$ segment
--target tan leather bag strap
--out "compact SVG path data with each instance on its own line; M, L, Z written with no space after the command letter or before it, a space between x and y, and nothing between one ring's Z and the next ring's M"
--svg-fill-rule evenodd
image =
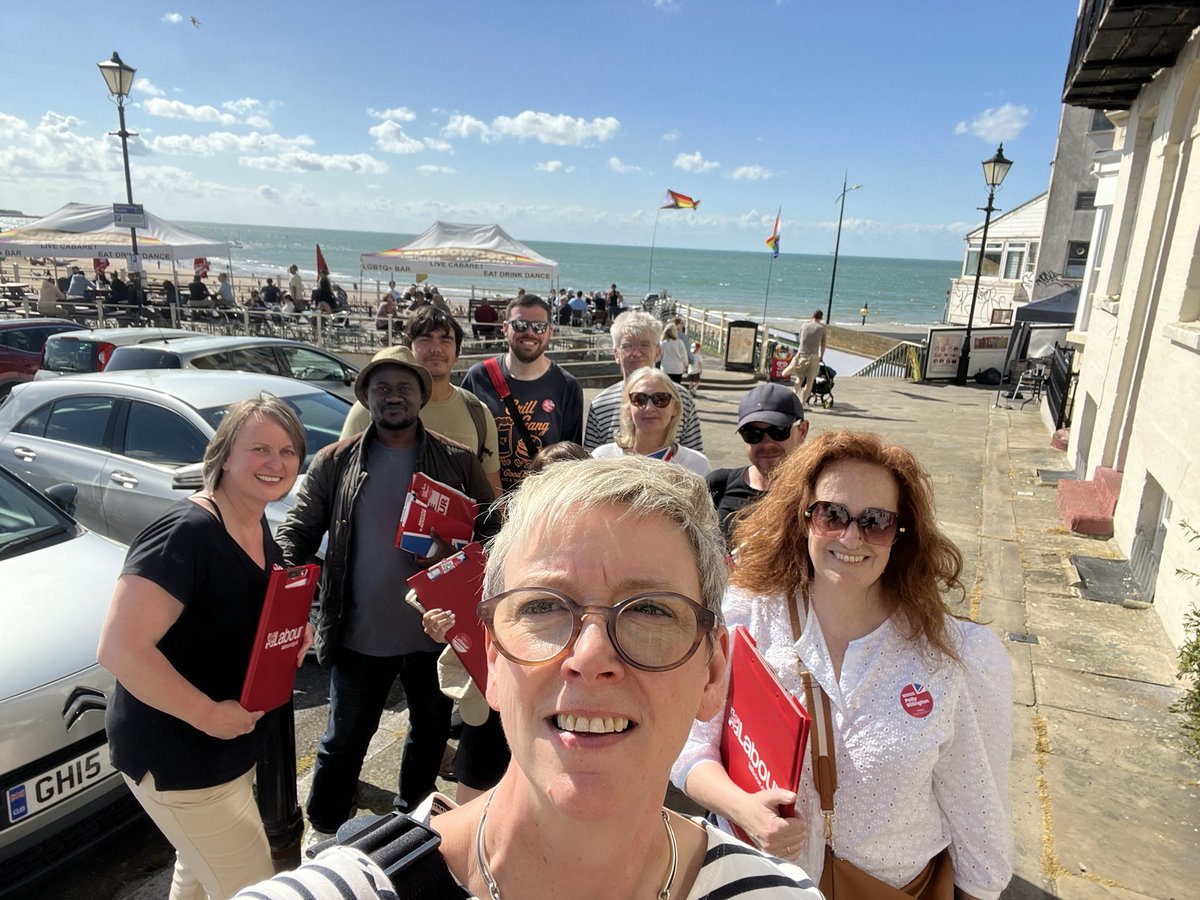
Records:
M822 815L825 821L824 839L832 848L832 822L835 810L834 798L837 788L837 776L834 747L834 734L830 701L824 690L802 661L798 659L799 671L806 695L806 704L813 722L810 744L814 782L820 798ZM802 632L798 610L798 602L794 592L788 592L788 606L794 640L798 642Z

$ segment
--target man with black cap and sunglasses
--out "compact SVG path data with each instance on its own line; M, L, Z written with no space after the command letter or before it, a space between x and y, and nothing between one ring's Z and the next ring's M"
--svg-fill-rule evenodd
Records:
M725 539L729 542L735 513L760 497L769 489L772 474L787 456L805 440L810 425L804 418L804 406L795 392L780 384L764 383L752 388L739 402L737 431L743 441L750 464L743 468L713 470L706 478Z
M506 354L472 365L461 385L481 400L494 415L498 433L501 483L506 491L518 485L528 473L535 457L543 448L562 441L582 442L584 400L582 388L575 378L545 356L553 331L551 306L534 294L521 294L508 304L502 331L508 346Z

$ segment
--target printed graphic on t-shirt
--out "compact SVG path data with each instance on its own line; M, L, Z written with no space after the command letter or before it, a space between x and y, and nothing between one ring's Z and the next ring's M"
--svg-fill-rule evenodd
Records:
M531 440L533 447L527 447L506 408L496 419L499 440L500 472L502 482L506 487L518 483L526 476L536 454L548 443L547 437L554 423L551 418L554 407L553 400L539 400L516 401L516 406ZM547 403L551 409L546 409Z

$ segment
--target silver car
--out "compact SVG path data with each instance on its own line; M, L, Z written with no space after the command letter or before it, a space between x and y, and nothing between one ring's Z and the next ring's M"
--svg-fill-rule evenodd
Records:
M80 527L71 517L0 466L0 607L3 611L5 647L0 657L0 828L0 870L5 873L0 891L14 889L59 857L104 834L110 825L128 819L137 809L122 780L110 764L104 729L105 708L114 685L113 676L97 664L95 648L126 548Z
M125 544L174 503L200 487L199 464L207 444L231 403L268 391L289 403L301 417L308 443L303 472L316 451L337 439L351 404L328 391L286 378L259 374L186 370L149 370L91 374L18 385L0 407L0 461L39 490L64 481L78 486L76 517L82 524ZM296 490L267 508L267 517L273 529L280 524L297 496Z
M172 369L230 370L278 375L294 378L337 393L352 403L355 399L353 387L358 373L358 367L323 349L298 341L281 338L254 336L204 336L168 340L140 342L114 348L105 371L140 369Z

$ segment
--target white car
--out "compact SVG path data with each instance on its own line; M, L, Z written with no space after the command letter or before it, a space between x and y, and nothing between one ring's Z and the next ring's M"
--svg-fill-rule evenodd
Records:
M351 403L325 390L283 377L253 373L176 369L84 374L17 385L0 407L0 462L36 488L43 489L67 481L78 486L77 517L82 524L125 544L174 503L200 488L199 466L205 449L230 404L268 392L286 401L298 413L307 437L307 453L302 472L318 450L338 439ZM266 509L271 528L277 528L294 502L300 480L291 493Z
M110 763L104 728L105 710L115 679L95 661L99 634L124 557L126 548L83 528L61 509L0 466L0 599L5 635L0 664L0 869L4 874L0 892L15 888L64 856L110 833L113 825L130 820L138 807ZM69 487L60 497L69 505Z

